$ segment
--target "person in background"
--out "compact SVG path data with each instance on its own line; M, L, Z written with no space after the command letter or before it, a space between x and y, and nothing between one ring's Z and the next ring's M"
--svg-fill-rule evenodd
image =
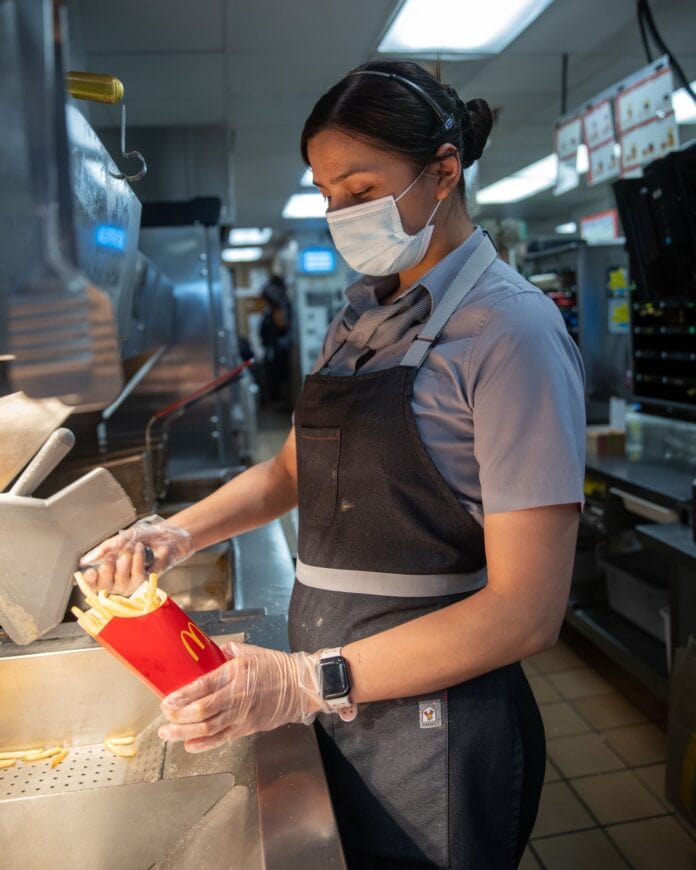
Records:
M484 99L462 100L455 90L415 62L384 60L353 70L321 97L304 125L301 151L328 203L327 220L337 249L361 277L346 290L347 304L330 325L316 369L305 379L286 444L276 458L254 466L202 501L165 521L135 524L84 558L98 567L88 575L99 588L129 591L142 580L144 545L152 548L160 572L192 551L263 524L299 505L299 554L289 617L290 654L233 643L229 662L164 699L161 735L198 752L253 732L313 719L348 865L353 870L511 870L518 865L534 824L545 773L544 724L519 661L555 644L568 601L584 482L585 416L582 360L555 304L500 259L487 233L471 224L462 172L481 157L492 126L492 112Z
M262 295L267 304L260 326L260 336L264 351L264 376L266 397L272 402L287 401L290 372L290 350L292 337L291 328L291 307L285 283L281 276L273 275L263 288Z

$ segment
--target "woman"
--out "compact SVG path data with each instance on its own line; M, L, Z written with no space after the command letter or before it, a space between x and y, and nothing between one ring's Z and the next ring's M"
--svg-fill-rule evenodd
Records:
M192 551L267 522L300 503L298 571L289 616L291 646L293 655L231 645L227 664L164 700L164 736L196 752L251 732L313 718L350 868L514 868L533 827L544 773L545 752L542 722L518 660L555 644L566 606L582 492L585 427L581 360L553 303L497 258L491 241L468 217L462 171L481 156L493 120L484 100L463 101L415 62L367 63L341 80L318 101L304 127L301 151L328 203L328 221L337 249L364 276L347 290L348 303L329 329L316 373L307 378L295 409L294 428L277 458L252 468L198 504L164 522L138 524L84 559L100 562L98 585L127 591L143 572L144 544L152 547L160 570Z

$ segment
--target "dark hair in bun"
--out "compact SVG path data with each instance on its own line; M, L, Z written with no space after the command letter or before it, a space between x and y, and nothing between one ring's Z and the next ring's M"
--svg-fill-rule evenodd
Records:
M454 144L459 153L462 166L465 170L481 157L493 124L493 113L484 99L473 99L464 103L453 88L442 83L439 77L417 62L387 60L367 63L353 70L330 89L318 100L305 123L301 139L302 158L308 163L307 146L310 139L323 130L333 128L374 143L411 159L419 171L433 160L438 147L446 143ZM459 184L460 193L465 194L463 174ZM367 71L384 75L359 74ZM400 79L404 79L416 87L410 87Z

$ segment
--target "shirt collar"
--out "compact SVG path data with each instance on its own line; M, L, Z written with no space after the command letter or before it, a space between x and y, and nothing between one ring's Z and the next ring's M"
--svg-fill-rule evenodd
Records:
M477 226L469 237L425 274L415 286L410 288L397 298L401 299L419 287L425 288L431 299L431 310L435 308L458 273L476 249L483 238L483 230ZM380 300L393 291L397 283L397 275L380 277L362 275L346 289L346 296L351 306L358 314L380 305Z
M420 280L420 284L424 286L430 295L433 309L439 303L454 279L469 258L474 252L483 238L483 231L480 227L476 227L473 232L463 243L453 250L424 275Z

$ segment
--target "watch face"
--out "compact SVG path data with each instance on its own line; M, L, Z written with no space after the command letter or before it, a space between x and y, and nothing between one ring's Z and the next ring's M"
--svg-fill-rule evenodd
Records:
M346 665L344 659L339 657L332 659L328 659L321 662L322 689L322 698L329 700L344 697L348 694L350 689L349 684Z

